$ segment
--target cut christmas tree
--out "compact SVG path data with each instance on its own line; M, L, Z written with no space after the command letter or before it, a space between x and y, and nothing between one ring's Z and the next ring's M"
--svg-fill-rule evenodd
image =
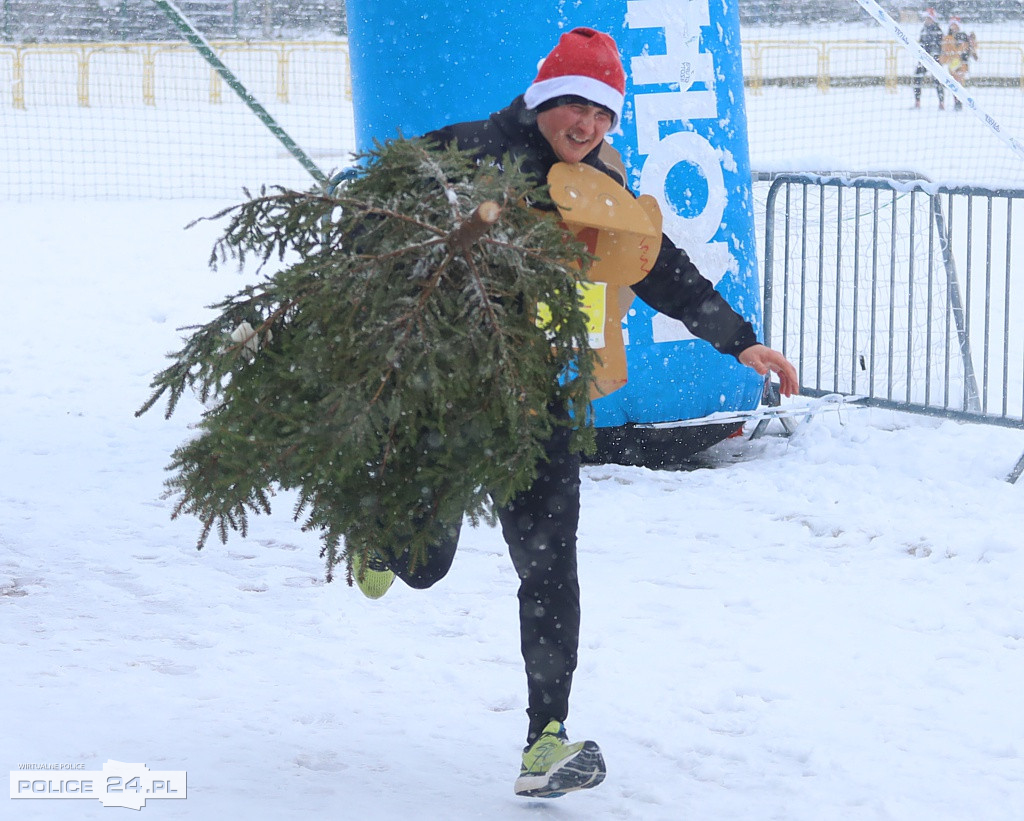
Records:
M168 418L189 389L208 405L194 436L173 453L167 490L176 500L174 515L193 514L201 521L200 548L215 527L223 541L233 529L245 535L249 513L268 513L277 490L297 490L296 521L321 534L328 578L344 558L374 550L422 562L440 530L468 515L491 518L494 509L530 484L553 426L576 425L577 447L586 448L591 432L583 423L595 364L576 290L591 259L559 222L542 187L520 172L510 157L499 167L480 165L456 149L437 150L421 141L397 140L364 157L357 175L333 192L273 189L213 217L230 219L211 261L258 259L263 266L260 281L216 304L217 318L191 332L170 366L153 377L154 392L138 413L144 413L166 395Z

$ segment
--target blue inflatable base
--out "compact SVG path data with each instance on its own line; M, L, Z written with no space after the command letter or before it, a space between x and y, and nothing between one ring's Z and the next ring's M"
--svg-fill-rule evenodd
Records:
M593 402L593 422L599 428L619 426L629 423L656 423L700 418L719 411L745 410L757 407L763 393L764 378L732 357L717 352L709 343L699 340L644 345L632 344L627 348L629 383L618 391Z
M691 425L673 428L642 428L631 425L596 429L596 452L582 457L585 464L617 464L669 470L704 465L693 458L708 448L742 431L742 423Z

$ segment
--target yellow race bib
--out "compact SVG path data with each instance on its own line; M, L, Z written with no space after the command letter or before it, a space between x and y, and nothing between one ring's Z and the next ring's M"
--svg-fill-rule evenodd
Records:
M606 298L607 284L602 282L581 282L577 284L577 289L580 300L580 307L587 319L588 343L590 348L597 350L605 347L605 317L607 309ZM537 325L543 329L547 329L552 324L553 318L550 309L546 303L540 302L537 307Z

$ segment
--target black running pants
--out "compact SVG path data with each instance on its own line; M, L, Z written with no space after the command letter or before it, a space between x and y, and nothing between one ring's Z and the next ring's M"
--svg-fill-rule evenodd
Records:
M914 96L916 101L920 101L921 97L922 84L929 73L926 67L922 64L918 64L915 70L913 81ZM941 105L944 101L944 88L941 82L936 78L931 78L937 90L938 98Z
M545 447L546 456L538 465L538 474L533 485L498 510L503 535L520 581L519 598L521 645L528 683L528 745L537 737L550 720L564 721L568 713L568 703L573 673L576 668L580 620L580 595L577 570L576 541L580 504L580 454L570 452L571 430L558 426ZM429 553L427 560L410 572L406 556L400 556L393 567L398 577L414 588L428 588L446 575L454 558L461 526L450 527Z

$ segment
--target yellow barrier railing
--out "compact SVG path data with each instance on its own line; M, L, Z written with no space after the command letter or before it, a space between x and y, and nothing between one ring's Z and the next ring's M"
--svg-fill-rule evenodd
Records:
M826 92L835 84L834 65L841 61L848 65L850 56L863 56L863 65L857 76L879 77L888 92L895 93L899 86L901 57L904 65L903 76L913 71L917 61L897 43L878 40L743 40L743 59L746 85L751 94L760 94L768 80L812 80L820 92ZM985 60L981 67L1000 64L995 73L988 72L986 76L1015 82L1024 92L1024 44L1013 41L987 41L979 43L978 50ZM775 67L782 63L787 70Z
M764 83L764 59L767 54L778 53L786 57L808 53L812 54L818 67L818 90L828 90L827 80L823 82L822 68L826 61L825 50L826 44L822 42L796 41L752 41L744 43L744 67L745 81L753 94L761 93Z
M139 43L100 43L0 45L0 60L9 59L11 75L11 102L15 109L27 108L26 87L26 59L38 56L60 59L70 57L75 61L77 105L88 108L91 103L93 64L98 55L122 54L139 57L141 68L139 79L142 103L151 106L157 105L157 85L158 57L169 54L187 54L194 51L191 45L181 42L143 42ZM287 103L291 100L291 71L292 57L297 54L341 54L344 58L344 86L346 99L351 99L351 90L347 40L332 41L279 41L257 42L215 41L210 44L222 55L233 53L270 55L275 65L275 96L278 102ZM208 95L210 103L223 102L224 81L211 68Z
M863 59L860 74L879 78L888 92L897 92L901 74L907 75L917 63L897 43L877 40L778 40L743 40L745 82L751 94L761 94L767 82L781 80L813 82L820 92L827 92L845 72L835 70L836 65L848 65L851 57ZM0 45L0 61L9 60L11 104L17 109L25 109L28 101L26 92L29 57L72 58L75 62L75 95L79 106L90 107L94 80L94 64L100 55L121 54L138 57L141 100L146 106L157 106L159 58L168 55L190 53L193 47L183 42L141 42L137 43L101 43ZM274 66L274 96L278 102L287 103L292 99L293 58L297 55L342 54L344 59L344 91L346 99L351 100L351 90L347 39L334 41L214 41L213 47L230 62L231 55L268 55ZM988 41L979 44L979 52L985 61L981 68L996 64L999 79L1014 81L1024 92L1024 44L1012 41ZM206 96L211 104L224 102L224 81L211 68ZM245 71L239 75L245 83Z

